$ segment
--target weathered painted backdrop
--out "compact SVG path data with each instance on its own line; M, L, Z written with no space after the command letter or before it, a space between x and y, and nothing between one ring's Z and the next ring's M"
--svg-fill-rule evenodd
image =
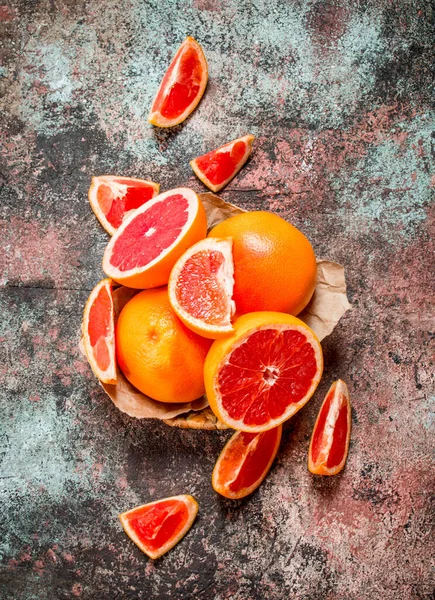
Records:
M433 598L435 583L433 575L434 409L433 401L434 261L430 224L434 217L434 113L430 110L433 78L433 2L370 0L360 2L257 0L22 0L0 6L2 33L0 82L3 93L3 165L1 173L1 458L1 545L0 596L1 600L122 599L265 599L392 600ZM157 422L136 421L118 412L101 390L77 348L82 308L91 288L102 276L101 259L107 238L88 206L86 194L92 174L112 173L150 178L161 183L162 191L181 184L202 190L187 164L191 158L249 131L257 137L252 159L221 196L248 209L269 209L282 215L308 234L318 255L344 263L353 307L324 345L326 369L322 385L310 403L288 423L277 462L264 484L252 497L239 502L225 501L212 491L209 480L213 464L228 434L174 430ZM210 78L206 94L192 118L172 131L154 129L145 121L152 98L174 51L188 33L201 42L209 62ZM117 518L118 512L152 499L183 492L192 493L200 503L200 515L193 529L173 552L153 564L124 535ZM348 381L353 401L353 434L348 464L342 475L329 479L310 476L305 465L309 436L324 393L337 376Z

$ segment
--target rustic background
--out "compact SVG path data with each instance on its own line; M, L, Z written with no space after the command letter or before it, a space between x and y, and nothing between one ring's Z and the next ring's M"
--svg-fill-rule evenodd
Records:
M22 0L0 6L3 164L1 174L1 416L0 596L1 600L95 600L172 599L261 600L265 599L392 600L434 598L435 585L431 562L434 551L433 374L434 296L433 243L429 235L434 212L433 12L432 1L361 0L357 2L294 0ZM136 421L118 412L101 390L78 350L82 306L101 275L101 257L108 238L89 209L86 195L92 174L112 173L154 179L165 190L182 184L204 190L187 163L192 158L249 131L257 137L252 159L221 196L247 209L272 209L306 232L319 255L345 264L352 308L324 344L326 368L322 384L310 403L287 424L281 450L267 480L253 496L237 503L217 497L209 485L212 466L229 433L174 430L157 422ZM155 130L145 119L160 79L181 41L190 34L202 44L209 62L210 77L206 94L193 116L174 130ZM175 550L153 564L123 533L116 514L132 506L181 492L193 493L201 507L195 526ZM314 477L306 471L308 439L324 393L337 376L348 381L353 404L352 442L346 470L334 479Z

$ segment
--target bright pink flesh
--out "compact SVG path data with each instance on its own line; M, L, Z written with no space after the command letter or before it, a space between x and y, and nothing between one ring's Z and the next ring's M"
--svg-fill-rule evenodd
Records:
M242 141L237 141L236 143L228 145L228 150L224 150L225 147L208 153L195 159L196 165L209 181L212 185L219 185L228 179L232 177L239 167L245 155L246 149L246 143Z
M228 299L225 291L219 283L217 275L225 260L223 255L220 251L212 250L207 251L203 250L190 257L184 265L178 277L175 292L178 303L183 308L193 317L212 325L219 325L228 319Z
M135 217L127 226L114 245L110 261L112 266L118 268L121 272L145 266L161 255L162 251L170 247L179 236L189 217L189 202L181 193L167 197Z
M101 184L98 189L97 195L98 203L104 214L108 222L116 229L122 224L125 213L140 207L146 202L151 199L156 195L156 191L154 187L144 183L139 182L135 182L133 187L131 180L122 178L115 178L115 182L129 186L125 195L121 197L116 197L109 185Z
M109 368L110 364L110 355L107 340L112 324L112 306L111 299L105 286L102 286L90 309L88 323L88 332L95 359L98 366L103 372Z
M343 459L346 451L346 446L348 431L348 404L346 399L336 398L336 402L344 401L340 410L334 427L333 440L328 456L326 467L331 468L338 466ZM326 420L331 409L335 394L333 389L328 395L322 407L313 436L311 451L312 462L316 464L320 453L322 449L322 441Z
M231 418L237 421L242 420L247 425L262 425L283 415L290 404L296 403L303 399L309 390L317 371L317 364L314 349L303 334L294 330L263 329L250 335L245 342L233 350L226 365L220 371L217 386L222 399L222 406Z

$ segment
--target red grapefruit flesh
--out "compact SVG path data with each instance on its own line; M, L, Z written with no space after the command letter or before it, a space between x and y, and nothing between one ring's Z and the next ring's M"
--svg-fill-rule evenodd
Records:
M214 341L208 353L204 367L206 393L212 410L223 423L237 430L252 432L264 431L277 426L296 413L312 396L320 380L323 369L323 358L320 343L312 330L299 319L285 313L260 312L245 314L234 321L234 332L231 336Z
M252 493L261 483L266 476L271 467L278 450L282 433L282 425L260 433L237 432L232 436L222 451L214 468L212 476L212 485L216 492L230 499L240 499Z
M172 307L178 316L189 329L205 337L215 339L229 335L233 330L231 322L231 316L236 310L231 298L234 284L232 253L232 238L207 238L198 242L184 253L176 263L171 273L168 286L169 299Z
M112 292L112 281L109 279L104 279L98 283L91 293L85 306L82 325L83 342L86 355L93 371L100 381L107 384L115 384L117 381L117 375L115 353L114 310Z
M250 155L252 150L252 143L255 139L253 135L247 135L220 147L204 155L198 157L189 162L191 167L199 179L210 189L214 192L217 192L227 185L235 176L246 162Z
M140 207L119 227L106 248L103 259L103 269L108 276L125 286L140 289L150 288L165 285L168 281L171 270L177 260L187 248L205 237L207 228L206 213L196 193L188 188L177 188L161 194Z
M344 381L338 379L331 386L321 406L313 431L310 444L308 458L308 468L311 473L322 475L335 475L343 469L347 458L350 439L351 423L351 409L348 388Z
M169 67L161 83L152 105L148 120L151 124L161 127L172 127L184 121L193 111L201 100L207 84L208 74L207 62L201 46L191 37L187 37L178 50Z
M138 179L123 177L106 175L92 178L92 182L88 194L89 202L94 212L104 229L112 236L127 217L135 210L154 197L159 193L159 184L149 181Z
M157 559L171 549L181 540L191 527L198 511L198 504L191 495L180 495L149 503L132 509L119 515L120 520L126 533L139 548L152 559Z

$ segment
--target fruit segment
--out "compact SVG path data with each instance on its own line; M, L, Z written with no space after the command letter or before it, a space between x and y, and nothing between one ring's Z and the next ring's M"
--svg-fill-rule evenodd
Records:
M232 294L234 286L232 252L232 239L207 238L195 244L182 255L175 265L171 273L168 286L169 297L172 307L178 316L189 329L205 337L215 339L229 335L233 330L231 322L231 317L235 310Z
M311 473L322 475L333 475L339 473L344 467L348 452L351 427L351 409L348 389L346 383L339 379L332 384L321 406L313 431L310 444L308 458L308 468Z
M272 312L258 312L240 316L234 323L234 333L229 337L214 341L207 356L204 367L206 392L211 408L217 417L228 426L241 431L254 432L265 431L279 425L298 411L312 396L320 380L323 369L323 357L320 343L312 330L300 320L288 314Z
M235 176L246 162L250 155L252 150L252 143L255 139L253 135L246 135L222 146L217 149L196 158L189 162L191 167L199 179L210 189L214 192L217 192L227 185Z
M216 492L230 499L240 499L250 494L261 484L271 467L279 447L282 433L282 425L261 433L236 432L226 444L217 461L212 474L212 485Z
M159 193L159 184L149 181L138 179L123 177L106 175L92 178L92 182L88 194L89 202L96 216L106 231L112 236L128 216L135 210L154 197Z
M201 99L206 87L208 78L208 70L206 58L200 45L191 37L187 37L178 50L163 78L154 100L148 119L151 124L161 127L172 127L184 121L193 111Z
M181 540L191 527L198 511L198 504L191 495L180 495L149 503L132 509L119 515L120 520L126 533L139 548L152 559L157 559L171 549Z
M86 355L89 362L94 373L101 382L109 384L115 384L117 380L115 353L114 314L112 291L112 283L111 279L104 279L98 283L91 293L85 306L82 325L83 342Z

